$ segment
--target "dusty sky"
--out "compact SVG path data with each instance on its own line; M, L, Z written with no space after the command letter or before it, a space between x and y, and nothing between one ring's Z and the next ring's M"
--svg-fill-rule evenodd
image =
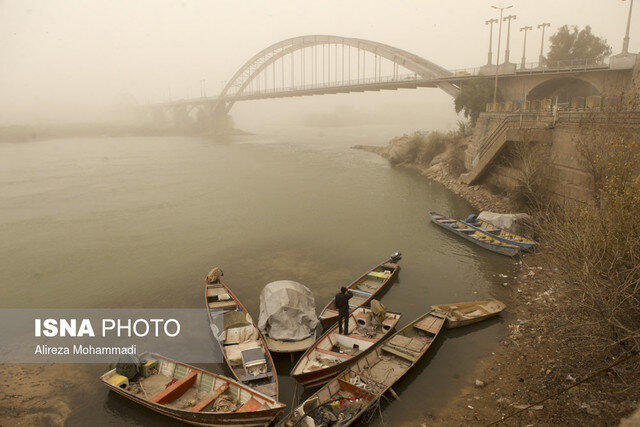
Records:
M227 80L250 56L272 43L294 36L309 34L328 34L369 39L405 49L450 69L479 66L486 62L489 32L484 20L497 16L491 4L514 5L508 12L518 16L512 23L511 62L519 62L522 54L522 25L532 25L527 50L529 60L534 61L539 53L540 33L534 26L544 21L552 24L547 36L564 24L592 26L594 33L607 39L616 54L621 49L629 2L617 0L514 0L510 2L475 0L440 1L430 0L253 1L128 0L124 1L26 0L0 1L0 125L84 117L129 95L142 103L181 98L199 96L199 79L206 79L208 95L219 92L222 80ZM307 106L314 111L332 111L337 104L356 108L376 103L382 107L410 105L434 108L452 104L448 96L432 88L380 94L326 96L292 100L250 102L238 107L238 115L260 114L278 107L294 109ZM637 52L640 46L640 23L635 16L632 20L630 51Z

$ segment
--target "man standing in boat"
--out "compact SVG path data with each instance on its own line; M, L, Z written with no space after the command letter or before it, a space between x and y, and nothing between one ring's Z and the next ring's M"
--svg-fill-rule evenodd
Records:
M335 306L338 312L338 319L339 333L343 335L343 321L344 323L344 335L348 335L349 302L348 304L349 299L354 295L346 289L348 288L343 286L340 293L336 294L335 299Z

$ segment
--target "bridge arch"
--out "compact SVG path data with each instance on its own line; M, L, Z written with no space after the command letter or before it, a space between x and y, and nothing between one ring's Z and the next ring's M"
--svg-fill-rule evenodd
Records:
M575 77L558 77L541 82L530 89L526 97L527 99L532 100L548 98L558 98L558 102L563 103L569 102L572 97L586 97L592 95L601 95L601 90L591 82L586 79Z
M363 39L342 37L329 35L306 35L283 40L268 47L259 52L243 64L228 82L223 89L220 96L221 100L231 96L237 96L243 93L251 81L255 78L269 66L288 55L306 48L321 45L339 45L348 46L372 53L395 63L426 79L445 77L450 76L452 73L439 65L406 51L384 44ZM441 82L436 85L451 96L457 96L458 88L449 82ZM231 100L219 103L219 109L224 108L221 112L227 113L236 101Z

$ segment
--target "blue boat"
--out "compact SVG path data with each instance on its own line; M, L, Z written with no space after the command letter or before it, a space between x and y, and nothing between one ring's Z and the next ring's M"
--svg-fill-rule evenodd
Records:
M521 248L515 245L501 241L492 235L470 226L460 221L448 218L443 215L436 212L430 212L430 216L434 223L484 248L493 252L512 257L518 254Z
M536 248L537 244L534 240L510 232L478 218L474 215L470 215L466 220L461 221L463 223L490 235L503 242L518 246L524 251L531 252Z

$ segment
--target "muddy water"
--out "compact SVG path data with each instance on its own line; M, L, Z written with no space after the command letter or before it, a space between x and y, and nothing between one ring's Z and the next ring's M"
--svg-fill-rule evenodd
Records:
M389 167L386 161L370 153L349 149L354 144L382 144L399 129L369 127L313 130L293 128L213 141L198 138L168 137L75 138L0 145L0 285L3 307L202 307L202 278L213 265L223 266L226 281L257 319L260 289L269 281L289 279L301 282L313 291L319 308L340 288L397 250L403 253L400 276L382 300L388 309L403 313L402 326L426 311L430 304L495 297L506 298L497 274L512 271L513 261L482 251L451 236L427 221L428 209L464 218L471 206L436 183L429 182L414 171ZM496 320L445 335L422 361L394 387L401 400L383 404L382 416L385 422L411 421L422 415L434 412L463 385L470 383L475 361L490 353L506 329L502 320ZM106 391L96 380L104 366L66 366L58 375L66 378L57 395L65 400L71 411L66 420L70 425L115 422L139 425L173 423ZM292 365L288 357L277 357L282 401L290 405L294 387L288 373ZM369 422L380 424L379 415Z

